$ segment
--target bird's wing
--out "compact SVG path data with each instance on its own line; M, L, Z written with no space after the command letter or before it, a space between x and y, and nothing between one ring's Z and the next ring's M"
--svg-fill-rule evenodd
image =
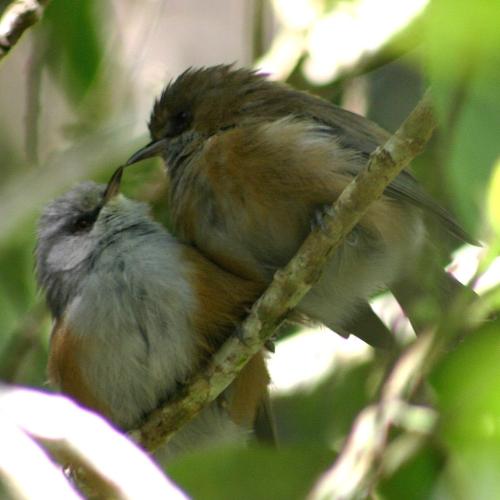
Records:
M369 155L379 146L385 143L390 134L374 123L365 118L333 105L324 105L320 108L314 107L316 111L309 116L318 126L318 133L328 134L335 137L342 145L355 151L368 162ZM476 240L462 228L452 215L431 197L422 187L409 171L403 170L386 188L385 193L388 197L409 202L434 215L451 234L458 239L474 245L478 244ZM356 175L359 170L350 170L349 175ZM365 163L361 161L359 168Z
M391 183L385 190L385 194L390 197L407 201L421 208L434 215L447 230L451 234L458 239L473 245L479 245L479 243L455 220L451 214L438 203L427 193L424 190L410 172L406 171L402 171Z

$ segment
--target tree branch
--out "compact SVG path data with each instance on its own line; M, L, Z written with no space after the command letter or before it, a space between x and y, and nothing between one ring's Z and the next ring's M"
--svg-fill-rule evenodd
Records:
M50 498L79 499L84 498L77 494L74 487L55 465L51 459L56 459L63 464L71 464L78 480L76 486L83 491L85 498L101 499L166 498L176 500L184 500L188 497L172 482L167 478L149 458L101 417L79 406L63 396L48 394L36 390L0 385L0 483L10 488L14 498Z
M270 286L255 304L240 329L240 338L232 337L226 341L202 373L196 375L191 382L177 398L151 413L142 426L130 434L146 448L153 451L166 441L173 433L192 418L206 405L215 399L232 381L248 360L262 348L264 342L269 339L290 310L294 308L320 276L322 267L359 221L371 203L380 197L387 186L409 162L423 150L436 125L432 110L430 97L428 92L396 133L381 147L374 152L366 166L346 188L325 216L323 227L313 230L289 264L277 272Z
M0 19L0 62L18 41L23 33L30 27L40 20L44 10L50 0L16 0L7 6Z

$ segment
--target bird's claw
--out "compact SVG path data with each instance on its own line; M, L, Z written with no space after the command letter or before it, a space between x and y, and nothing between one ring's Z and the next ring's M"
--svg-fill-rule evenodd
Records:
M237 325L235 329L235 335L238 340L245 346L248 347L249 344L248 343L245 338L244 331L241 325Z
M245 346L248 348L249 344L245 338L244 331L241 325L237 325L235 329L235 334L236 338ZM264 342L264 346L269 352L274 353L275 351L275 338L273 337L268 339Z
M318 229L324 232L328 231L327 230L327 226L325 222L325 215L332 215L333 211L331 205L326 204L315 210L313 216L311 224L311 229L313 230Z

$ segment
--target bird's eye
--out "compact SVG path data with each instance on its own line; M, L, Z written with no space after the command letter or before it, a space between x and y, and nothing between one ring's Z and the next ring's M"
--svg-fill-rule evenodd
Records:
M187 122L190 116L189 112L185 111L181 111L175 115L175 121L179 123L182 123Z
M94 212L90 213L87 213L80 216L74 220L71 228L73 232L79 232L88 231L92 226L96 219L97 214Z
M180 111L172 116L169 129L167 132L167 136L174 137L178 135L187 130L190 125L192 120L192 114L188 111L184 110Z

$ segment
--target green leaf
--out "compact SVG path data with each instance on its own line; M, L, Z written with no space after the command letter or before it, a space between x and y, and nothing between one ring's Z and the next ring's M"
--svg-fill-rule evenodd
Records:
M470 231L477 227L485 208L485 196L495 161L500 153L500 146L498 117L500 113L500 104L498 92L500 88L500 62L496 68L490 67L486 64L480 64L478 71L474 74L460 115L455 126L455 132L452 138L450 155L447 170L451 191L454 195L457 210ZM447 91L445 86L438 91Z
M488 195L488 212L489 220L491 225L500 238L500 158L496 163L489 186L490 188Z
M398 468L392 476L382 481L378 488L383 498L388 499L425 500L429 499L434 488L434 484L444 464L444 458L442 453L429 445L422 449L408 461Z
M427 15L425 60L444 134L448 134L444 159L449 191L453 196L457 213L469 231L477 227L484 208L485 193L494 162L500 153L500 142L498 138L498 117L500 113L500 31L497 26L500 15L500 2L481 0L474 2L466 0L437 0L431 3Z
M496 498L500 489L500 477L498 473L500 469L500 392L497 387L500 376L500 318L484 325L465 340L454 352L450 353L433 374L432 380L435 388L442 417L438 433L449 453L448 467L441 486L452 498L459 491L461 498Z
M486 324L464 341L456 351L450 353L435 372L433 376L433 381L439 397L439 405L442 410L443 419L442 434L446 441L454 446L479 446L481 442L496 441L500 444L500 393L498 386L500 375L500 318Z
M251 447L247 449L222 449L196 453L182 458L167 468L168 475L196 500L247 500L262 499L285 500L304 499L319 476L333 461L333 452L319 447L298 448L298 447L276 450L257 447Z
M21 231L8 244L0 248L0 331L6 332L14 327L20 314L27 310L35 298L36 291L33 268L33 240L31 235L35 232L32 224L26 224L21 227Z
M324 379L313 389L299 390L289 395L273 398L273 409L275 414L280 442L288 444L302 444L313 443L325 446L332 443L340 444L349 431L356 416L370 401L370 397L366 382L373 376L374 366L371 362L359 365L340 367Z

